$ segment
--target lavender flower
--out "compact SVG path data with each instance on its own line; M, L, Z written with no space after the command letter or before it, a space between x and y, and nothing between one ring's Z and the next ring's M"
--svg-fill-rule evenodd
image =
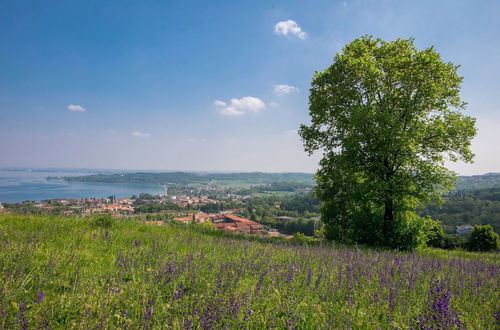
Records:
M38 293L38 297L37 302L38 304L42 303L45 297L45 293L42 291Z

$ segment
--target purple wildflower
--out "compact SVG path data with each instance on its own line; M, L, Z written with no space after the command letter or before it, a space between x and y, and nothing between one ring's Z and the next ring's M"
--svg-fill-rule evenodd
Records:
M45 293L42 291L38 293L38 297L37 302L38 304L42 303L45 297Z

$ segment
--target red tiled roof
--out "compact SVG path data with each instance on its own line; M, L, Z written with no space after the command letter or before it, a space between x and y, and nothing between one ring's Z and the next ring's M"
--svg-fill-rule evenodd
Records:
M178 217L174 218L174 220L179 221L185 222L190 221L194 220L193 219L193 215L187 215L189 216L182 217Z

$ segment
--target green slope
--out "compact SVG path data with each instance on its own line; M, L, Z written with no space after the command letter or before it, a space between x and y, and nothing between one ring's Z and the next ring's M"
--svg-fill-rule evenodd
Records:
M422 254L362 250L345 248L295 246L229 238L194 227L157 226L128 221L115 222L110 229L97 227L88 220L11 216L5 215L0 217L0 328L155 328L283 328L292 327L302 329L341 328L404 328L426 326L437 316L447 325L456 321L468 328L494 328L498 309L500 269L497 254L463 254L466 258L457 258L457 252L446 254L437 250Z

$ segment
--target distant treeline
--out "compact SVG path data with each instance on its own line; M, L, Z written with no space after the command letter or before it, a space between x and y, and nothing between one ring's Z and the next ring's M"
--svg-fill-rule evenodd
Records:
M488 173L483 175L463 176L459 176L456 186L456 190L475 190L480 189L500 187L500 173Z
M260 185L245 189L242 189L236 192L236 194L243 195L251 195L255 193L276 192L294 192L302 190L306 188L312 188L312 182L292 182L278 181L270 184Z
M493 188L487 188L468 191L456 191L444 197L444 202L442 206L431 205L422 211L422 215L429 215L434 219L439 220L444 226L455 226L468 224L473 225L487 224L491 225L496 232L500 234L500 186Z
M314 183L314 175L309 173L264 173L260 172L240 173L204 173L182 172L138 172L134 173L100 174L80 176L66 176L62 178L67 181L74 182L87 182L120 183L155 184L181 184L206 183L211 181L228 182L239 182L253 184L270 184L278 182L291 182L309 184ZM500 186L500 173L489 173L484 175L466 176L460 176L457 181L456 190L473 190L498 187ZM56 177L48 177L48 179L61 179Z
M260 172L244 173L210 173L204 174L185 172L163 172L159 173L145 172L138 172L136 173L106 174L101 174L81 176L68 176L61 178L70 182L91 182L114 183L156 184L182 184L207 183L212 181L221 182L237 182L253 184L268 184L281 181L292 182L312 183L315 175L307 173L264 173ZM55 179L53 176L47 179Z

